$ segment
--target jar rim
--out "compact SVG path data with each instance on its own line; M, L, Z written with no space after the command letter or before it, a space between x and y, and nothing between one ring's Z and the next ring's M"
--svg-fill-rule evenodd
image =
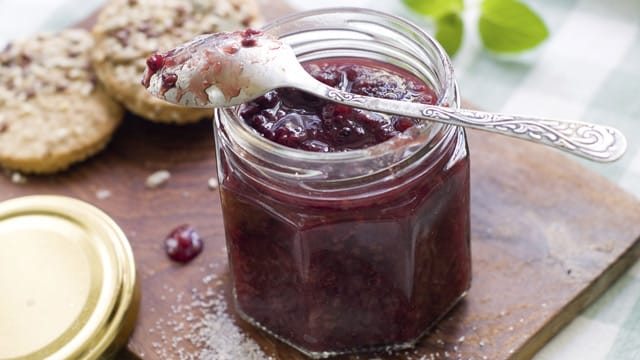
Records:
M442 62L444 71L443 86L446 92L457 87L455 80L453 66L448 54L442 45L432 36L423 29L412 22L399 16L377 10L358 7L330 7L306 11L298 12L282 16L264 25L261 29L266 32L281 26L286 23L290 23L297 20L310 17L315 16L339 13L348 13L365 14L387 19L392 20L403 25L414 33L421 36L437 53L439 58ZM438 102L447 97L445 96L440 96Z
M421 148L428 146L435 148L449 137L445 136L436 137L437 134L450 134L455 130L455 126L442 123L423 122L399 135L380 143L365 148L339 152L315 152L293 148L274 142L262 137L243 121L228 121L224 125L234 128L234 138L241 143L241 147L252 146L259 146L261 151L272 153L296 161L315 163L336 163L356 160L364 158L380 157L386 153L401 146L415 146L419 139ZM452 64L445 50L434 38L421 28L409 21L398 16L375 10L355 7L332 7L294 13L278 18L262 27L265 33L276 31L279 27L312 17L333 15L337 13L358 16L369 16L391 21L401 26L426 43L424 46L435 52L436 59L441 63L437 64L442 71L439 80L442 91L437 98L436 105L444 105L453 100L452 106L459 107L459 95ZM216 108L215 118L240 118L239 114L235 112L239 107ZM221 111L227 116L220 116ZM438 140L436 144L431 142ZM283 41L287 41L286 36Z

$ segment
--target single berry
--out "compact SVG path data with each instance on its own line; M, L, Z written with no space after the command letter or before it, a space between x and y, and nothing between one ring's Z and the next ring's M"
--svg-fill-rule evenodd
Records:
M173 260L181 262L188 262L197 256L203 250L203 242L200 236L193 227L187 224L183 224L172 230L165 240L165 247L167 255Z
M147 58L146 63L149 69L154 73L161 69L164 64L164 56L160 54L156 53L153 54Z

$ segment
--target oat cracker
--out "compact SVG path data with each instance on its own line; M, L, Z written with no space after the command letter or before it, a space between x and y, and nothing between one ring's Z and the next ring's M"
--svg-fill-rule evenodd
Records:
M90 64L89 51L94 43L89 31L78 29L69 29L56 33L44 33L11 42L0 53L0 166L26 173L50 173L66 169L72 164L93 155L105 146L122 119L124 111L121 106L111 99L97 81Z

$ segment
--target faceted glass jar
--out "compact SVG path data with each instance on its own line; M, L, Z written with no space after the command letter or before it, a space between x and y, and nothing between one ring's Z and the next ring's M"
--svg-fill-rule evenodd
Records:
M237 107L216 110L215 127L220 191L236 310L243 318L310 356L317 358L343 353L409 348L463 297L470 285L471 275L469 232L469 154L463 128L424 121L391 140L365 149L331 153L318 153L289 148L263 138L243 121ZM440 106L459 107L459 97L450 62L442 48L425 32L401 19L374 11L344 8L299 13L267 25L265 31L276 35L292 46L300 61L328 58L357 58L374 60L398 66L417 76L434 89Z

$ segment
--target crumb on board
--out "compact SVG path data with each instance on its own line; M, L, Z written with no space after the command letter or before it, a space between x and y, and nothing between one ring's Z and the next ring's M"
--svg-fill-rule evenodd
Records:
M111 197L112 194L110 190L106 189L98 189L95 194L96 198L100 200L104 200L110 197Z
M24 184L27 182L27 178L22 174L19 172L13 172L11 175L11 181L16 184Z
M169 171L165 170L160 170L153 173L148 176L145 182L146 187L151 189L156 188L163 185L164 184L170 179L171 175Z
M217 179L216 177L212 177L208 179L208 187L210 190L214 190L218 188L219 184Z

